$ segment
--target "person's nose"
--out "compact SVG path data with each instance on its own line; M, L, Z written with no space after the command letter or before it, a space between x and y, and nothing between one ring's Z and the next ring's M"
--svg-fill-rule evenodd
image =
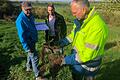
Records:
M31 10L28 10L27 13L31 13Z
M76 14L76 12L72 12L73 16L77 15Z

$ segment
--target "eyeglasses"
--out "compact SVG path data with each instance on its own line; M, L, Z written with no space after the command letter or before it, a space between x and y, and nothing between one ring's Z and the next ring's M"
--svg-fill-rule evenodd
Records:
M33 9L25 9L25 11L31 11Z

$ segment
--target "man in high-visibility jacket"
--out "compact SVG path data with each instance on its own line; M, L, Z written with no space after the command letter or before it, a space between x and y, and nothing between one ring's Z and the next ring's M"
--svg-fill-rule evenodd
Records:
M108 35L108 28L107 26L99 14L96 11L94 6L91 10L90 7L90 5L88 1L89 0L73 0L71 3L71 9L73 16L75 16L77 19L74 20L74 24L73 29L69 35L65 38L60 41L60 46L62 47L69 44L70 43L72 43L72 46L73 48L71 52L72 54L53 61L56 65L59 61L61 64L72 65L73 73L77 73L83 75L89 76L93 78L96 74L100 67L102 57L104 54L104 48ZM76 79L74 80L78 80L80 79Z

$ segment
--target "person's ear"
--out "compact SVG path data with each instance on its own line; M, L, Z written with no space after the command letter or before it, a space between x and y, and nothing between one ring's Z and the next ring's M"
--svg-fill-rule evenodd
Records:
M24 12L24 7L22 6L21 7L21 8Z
M83 14L86 14L87 10L86 7L83 7L82 10Z

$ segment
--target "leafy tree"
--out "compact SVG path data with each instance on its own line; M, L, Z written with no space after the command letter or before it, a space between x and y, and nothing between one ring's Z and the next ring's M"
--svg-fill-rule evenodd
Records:
M10 1L6 0L0 0L0 18L2 18L3 20L4 16L11 16L14 10L14 7Z

